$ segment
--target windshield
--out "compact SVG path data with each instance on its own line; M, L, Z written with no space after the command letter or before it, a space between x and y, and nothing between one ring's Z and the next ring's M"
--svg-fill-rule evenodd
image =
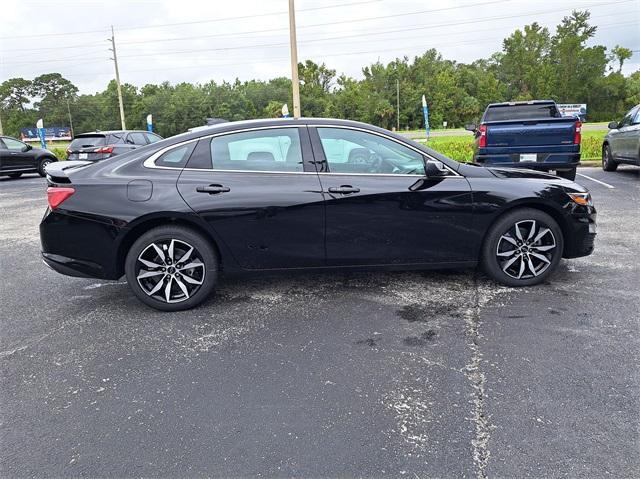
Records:
M486 112L483 121L528 120L551 118L559 118L561 115L554 104L548 103L546 104L533 104L489 106Z
M71 143L69 147L70 150L93 147L98 146L102 146L106 144L105 135L95 135L93 136L86 136L76 137Z

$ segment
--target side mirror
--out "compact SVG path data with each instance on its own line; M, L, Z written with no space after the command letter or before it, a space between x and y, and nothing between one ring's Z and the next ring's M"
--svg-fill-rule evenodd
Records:
M426 163L426 167L425 172L427 178L431 178L438 177L448 176L449 172L441 161L429 159Z
M616 121L612 121L608 124L608 128L611 129L618 129L618 122Z
M472 124L469 124L465 125L465 130L469 131L474 132L478 129L477 128L476 124L470 123Z
M27 152L33 149L33 147L29 144L27 144L23 147L22 152Z

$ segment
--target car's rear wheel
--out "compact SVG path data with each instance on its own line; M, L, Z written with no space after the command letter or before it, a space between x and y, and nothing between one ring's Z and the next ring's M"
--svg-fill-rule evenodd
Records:
M556 221L549 215L536 209L522 208L510 212L499 218L489 231L485 239L482 254L482 266L486 273L498 282L508 286L527 286L541 283L552 273L561 259L564 245L562 232Z
M22 173L20 172L16 173L9 173L8 176L13 179L20 178L22 175Z
M45 177L46 173L45 169L47 165L55 161L51 158L43 158L40 162L37 169L38 172L41 177Z
M609 145L604 145L603 149L602 158L602 167L604 171L611 172L615 171L618 167L618 163L613 159L610 147Z
M144 303L156 309L164 311L177 311L193 308L207 299L213 291L217 280L218 260L215 249L207 239L195 231L185 227L168 225L155 228L145 233L133 243L125 260L125 272L128 283L135 295Z

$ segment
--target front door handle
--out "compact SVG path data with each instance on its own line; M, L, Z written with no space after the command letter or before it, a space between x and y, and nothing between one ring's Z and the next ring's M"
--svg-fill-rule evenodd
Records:
M342 185L339 187L330 187L328 190L329 193L346 194L356 193L360 192L360 188L354 187L350 185Z
M196 188L196 191L201 193L216 194L228 192L229 192L231 188L216 184L211 184L213 185L204 186L200 186Z

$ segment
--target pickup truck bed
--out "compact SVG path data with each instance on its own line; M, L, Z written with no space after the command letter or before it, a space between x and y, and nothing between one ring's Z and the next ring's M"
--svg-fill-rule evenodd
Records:
M577 118L563 117L553 111L555 103L546 101L536 102L497 104L489 105L483 116L482 122L476 130L476 144L473 161L479 164L527 168L548 171L554 170L559 174L571 179L575 178L575 169L580 161L580 138L581 123ZM522 108L523 105L537 107L543 107L527 111ZM515 118L509 118L511 110ZM517 107L512 110L508 107Z

